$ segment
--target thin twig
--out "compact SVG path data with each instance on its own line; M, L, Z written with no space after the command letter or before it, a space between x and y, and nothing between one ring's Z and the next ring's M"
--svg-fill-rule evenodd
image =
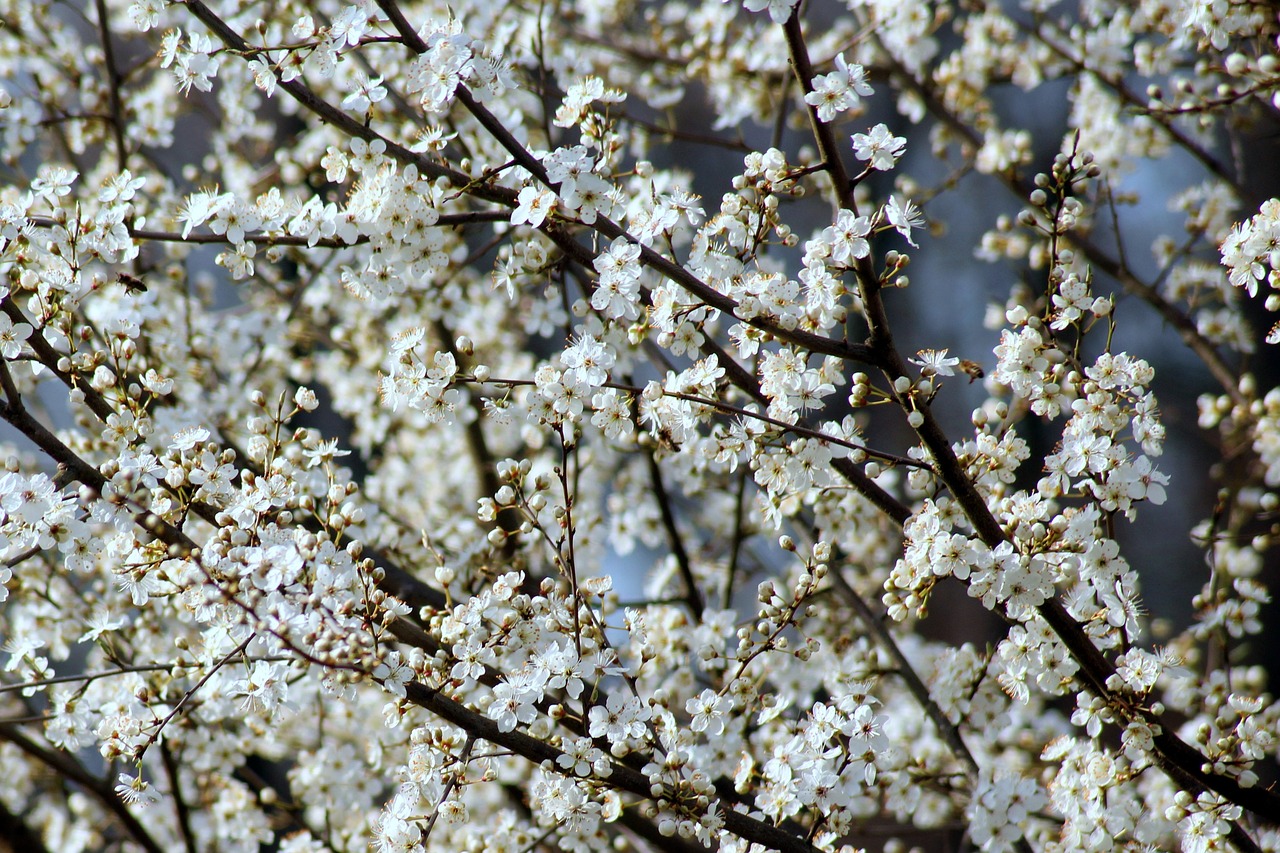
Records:
M122 78L116 62L109 24L108 12L105 0L95 0L95 7L101 43L103 48L103 57L107 75L107 84L111 114L110 122L115 143L117 168L121 173L127 168L128 156L124 127L124 110L121 97Z
M693 573L688 553L684 546L682 537L677 527L670 496L664 484L654 449L649 449L645 455L655 500L658 505L663 527L666 532L669 546L686 587L686 602L696 619L701 620L704 608L702 592Z
M11 743L24 753L42 763L61 778L77 785L85 790L116 818L131 839L149 853L163 853L163 849L120 798L110 780L101 779L92 775L69 754L44 748L21 732L16 725L0 721L0 738Z

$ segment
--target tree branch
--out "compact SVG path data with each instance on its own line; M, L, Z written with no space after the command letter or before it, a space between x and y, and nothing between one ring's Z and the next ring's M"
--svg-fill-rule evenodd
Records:
M18 727L12 723L0 722L0 738L13 744L24 753L40 762L62 778L81 787L113 815L131 839L149 853L163 853L163 849L117 795L111 782L94 777L69 755L42 747L22 733Z

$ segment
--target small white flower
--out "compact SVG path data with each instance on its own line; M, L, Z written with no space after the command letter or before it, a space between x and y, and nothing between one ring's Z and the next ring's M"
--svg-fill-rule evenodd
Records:
M927 376L935 375L948 376L955 375L954 368L959 365L960 359L947 357L948 349L937 350L925 349L916 353L919 357L910 359L911 363L921 366L921 374Z
M7 314L0 313L0 354L6 359L15 359L22 353L22 342L29 338L33 331L32 325L24 322L14 323Z
M366 113L372 105L385 99L387 95L387 89L382 85L383 79L379 77L370 78L362 72L356 72L356 88L345 96L342 102L343 107L358 113Z
M513 213L510 220L512 225L526 224L532 227L537 228L541 226L558 203L555 195L550 189L527 186L520 191L517 208Z
M800 0L744 0L744 8L752 12L758 12L767 10L772 21L778 24L783 24L790 18L792 11Z
M124 803L144 808L158 802L160 797L140 775L136 777L122 773L118 775L115 793Z
M855 154L859 160L870 160L870 168L878 170L891 170L905 149L906 139L894 136L885 124L881 123L874 126L868 134L853 134L852 141Z
M897 230L913 248L918 246L911 236L913 229L923 227L925 223L922 213L914 203L908 200L902 202L897 195L890 197L883 207L883 213L885 220Z

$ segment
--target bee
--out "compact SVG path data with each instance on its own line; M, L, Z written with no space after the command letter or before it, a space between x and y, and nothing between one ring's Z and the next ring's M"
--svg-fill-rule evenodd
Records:
M985 372L981 366L977 362L966 359L961 359L958 365L959 369L969 376L969 380L970 384L976 380L985 377Z
M680 450L681 446L680 442L676 441L674 436L670 430L665 427L660 427L656 437L658 445L670 451L677 452Z
M116 282L124 287L126 291L132 294L147 292L147 285L140 279L127 273L117 272Z

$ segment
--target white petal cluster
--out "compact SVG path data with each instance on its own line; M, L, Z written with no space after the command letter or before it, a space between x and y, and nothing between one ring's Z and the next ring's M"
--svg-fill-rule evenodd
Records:
M855 853L854 845L1070 853L1278 849L1280 718L1269 651L1280 507L1280 398L1255 310L1280 308L1280 201L1267 198L1266 119L1280 103L1280 20L1260 2L988 3L917 0L498 3L343 0L272 4L119 0L94 4L3 3L0 64L0 823L21 849L376 851L693 850Z

